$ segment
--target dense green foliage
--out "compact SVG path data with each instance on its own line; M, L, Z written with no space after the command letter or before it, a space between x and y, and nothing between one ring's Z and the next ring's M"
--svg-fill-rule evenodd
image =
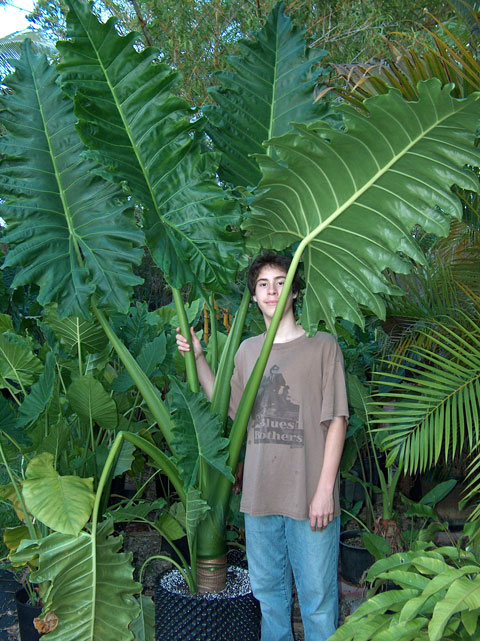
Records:
M369 571L368 579L388 584L394 588L369 597L346 621L331 638L332 641L389 641L393 639L408 641L466 641L477 638L479 631L480 587L480 561L478 547L469 546L465 551L460 545L436 548L432 543L416 543L411 551L395 554L374 564Z
M216 85L215 72L226 68L228 56L239 54L238 41L261 28L274 5L274 0L259 0L255 3L236 0L213 0L209 2L197 2L193 0L181 0L173 4L146 0L96 0L95 10L99 16L112 15L118 18L123 32L135 30L142 34L143 43L158 46L161 51L161 60L179 70L185 79L180 91L192 104L199 106L209 100L207 88ZM311 46L329 50L330 61L346 63L369 60L373 57L382 57L388 52L383 37L400 32L411 33L418 30L424 24L432 26L435 22L426 9L439 18L445 18L452 10L450 3L434 0L426 6L419 0L384 0L380 2L373 0L337 0L328 2L298 1L286 3L286 13L297 23L307 29L307 41ZM37 0L31 22L50 33L53 41L66 35L66 3L62 0Z
M406 272L426 262L418 241L420 225L431 238L448 235L450 218L460 219L464 208L459 195L479 191L478 176L469 168L480 164L474 136L480 120L480 101L477 92L460 101L436 78L418 85L418 100L409 103L397 90L370 97L362 112L346 105L314 102L313 85L325 52L306 49L303 33L276 7L255 40L239 42L247 27L237 23L233 36L221 35L239 54L215 81L204 64L202 87L190 85L170 64L189 57L169 41L156 47L139 47L137 34L120 34L113 19L100 22L81 0L69 0L68 39L59 44L59 65L34 55L27 42L16 73L5 81L10 88L0 99L1 114L7 135L1 137L1 215L7 220L5 270L12 277L1 285L9 300L0 319L0 384L6 394L0 398L0 455L10 471L10 482L0 490L25 523L9 533L14 559L29 564L38 553L37 579L49 584L45 611L54 607L64 617L51 638L72 641L73 617L70 603L81 591L83 620L74 640L91 641L97 637L130 639L129 625L140 609L129 565L105 512L109 483L143 457L170 479L177 506L152 525L168 539L172 519L187 532L192 561L183 568L191 590L196 590L196 558L215 559L225 554L225 521L235 469L247 424L296 268L303 259L306 288L301 321L309 334L324 326L334 331L338 317L363 327L366 313L384 317ZM226 292L249 253L265 247L294 252L294 258L260 356L231 427L226 421L230 375L248 304L248 294L228 338L217 330L212 292ZM204 305L209 309L212 344L226 344L219 363L214 405L220 417L197 392L187 363L189 386L172 372L172 335L179 324L185 333ZM177 304L150 312L145 305L130 305L138 266L146 244ZM113 599L122 612L121 630L114 614L103 609L104 575L117 562L118 579ZM217 103L200 118L181 94L199 96L214 81L222 85L211 93ZM116 516L127 521L165 508L164 503L142 504L137 498ZM196 52L197 60L220 65L222 50L203 34L203 54ZM38 300L33 319L23 298L17 315L9 304L17 287ZM289 14L308 12L307 31L318 50L322 40L315 36L312 7L290 5ZM403 4L382 3L393 25L406 15ZM374 10L374 3L345 3L362 34L358 10ZM185 312L179 288L187 288L196 302ZM248 13L257 26L264 20L264 6ZM316 29L321 29L325 11L341 5L322 5ZM14 467L20 459L32 461L20 473ZM434 443L425 436L425 451L432 452ZM251 148L236 143L252 136ZM136 21L147 5L136 5ZM142 33L148 41L153 20ZM462 416L459 403L451 416Z

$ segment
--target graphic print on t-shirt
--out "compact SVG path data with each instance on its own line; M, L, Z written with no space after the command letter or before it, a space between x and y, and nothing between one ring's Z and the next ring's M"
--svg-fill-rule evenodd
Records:
M299 425L299 418L300 406L290 401L289 388L278 366L274 364L270 369L268 376L263 376L252 413L252 423L254 431L254 443L273 443L298 447L304 447L304 431Z

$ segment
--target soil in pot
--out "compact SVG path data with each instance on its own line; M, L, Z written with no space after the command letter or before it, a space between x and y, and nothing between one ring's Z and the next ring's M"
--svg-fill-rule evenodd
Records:
M360 585L368 568L374 563L375 559L372 554L364 548L360 530L349 530L340 533L340 568L342 577L347 581L355 585Z
M258 603L252 595L247 570L232 566L227 570L227 587L222 591L217 593L197 594L191 595L178 569L170 570L159 577L155 594L156 641L249 641L258 641L260 634L260 612Z
M40 615L42 609L41 607L33 606L28 603L28 595L25 589L23 588L15 593L15 598L18 617L20 636L20 641L39 641L40 636L34 625L33 620Z

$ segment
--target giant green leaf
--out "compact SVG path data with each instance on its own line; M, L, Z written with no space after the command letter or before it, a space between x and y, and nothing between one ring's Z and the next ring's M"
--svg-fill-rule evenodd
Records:
M327 52L319 49L311 49L306 47L304 30L292 25L291 19L284 14L284 5L279 3L271 12L262 30L249 39L241 40L236 44L242 56L230 56L227 61L234 71L220 71L215 76L223 85L209 90L217 105L205 106L203 110L210 123L207 130L217 149L223 152L220 167L220 174L223 179L235 185L256 186L262 176L253 154L263 153L262 143L291 129L291 122L307 122L319 118L327 112L326 102L314 103L313 89L322 70L317 67Z
M91 421L106 429L114 429L118 423L118 414L115 402L107 392L101 383L90 374L80 377L72 383L68 390L67 395L74 411L85 420L89 422Z
M410 268L404 256L423 262L422 255L411 233L413 226L419 224L428 232L444 237L449 231L449 216L462 217L462 205L449 188L454 184L473 191L478 190L478 180L465 165L480 165L480 153L474 146L475 133L480 117L479 95L475 94L465 100L454 99L450 94L451 86L442 87L437 80L419 83L420 99L416 102L406 102L397 91L369 99L364 103L370 115L363 115L348 106L338 107L344 117L345 131L338 131L322 121L295 125L295 131L269 141L278 159L265 155L258 158L263 175L252 213L245 225L259 244L279 250L299 241L304 251L306 290L301 321L308 334L314 333L322 318L332 330L336 317L342 317L363 326L362 306L383 318L385 306L379 294L396 292L381 273L387 268L404 273Z
M171 405L174 410L174 438L172 443L178 459L178 466L187 491L196 483L202 463L206 463L228 478L234 480L230 469L227 464L228 453L225 449L228 444L228 439L221 437L222 423L218 416L211 413L208 403L201 395L191 392L186 384L180 383L172 377L169 399Z
M19 266L12 288L34 282L40 286L39 303L58 302L58 316L85 316L90 294L97 293L99 306L125 309L132 286L142 281L132 272L132 264L140 262L142 251L133 247L142 240L142 235L135 227L132 208L119 188L93 174L94 163L82 158L84 148L76 133L72 102L64 96L57 83L57 74L44 58L32 54L29 44L24 42L22 58L16 63L18 71L4 81L11 91L0 96L1 121L9 134L0 138L1 166L0 193L5 200L0 213L9 225L4 239L10 246L3 266Z
M93 478L86 479L75 476L60 476L53 466L54 456L48 452L38 455L32 459L27 467L25 480L23 486L23 495L29 512L35 517L52 529L62 533L76 535L80 532L90 517L94 502L93 485Z
M121 38L116 30L114 18L103 24L91 13L87 4L78 0L70 0L67 22L71 41L57 44L63 58L60 68L63 88L72 95L76 88L75 108L79 121L79 131L93 158L105 168L102 173L110 179L127 185L144 210L145 231L152 256L164 272L169 283L177 289L186 283L201 284L214 290L222 290L233 281L238 265L237 255L241 249L240 234L231 228L239 226L239 215L234 201L227 198L216 179L217 159L210 153L201 153L200 142L194 134L199 125L187 103L172 93L179 76L168 65L158 62L159 50L152 48L137 51L133 46L138 36L133 32Z
M57 614L59 621L57 629L42 637L46 641L128 641L134 638L127 626L138 616L139 608L133 596L141 590L141 586L132 579L131 554L119 553L123 538L110 536L112 530L111 523L105 522L95 535L83 531L77 536L55 533L36 541L25 541L13 557L16 561L29 560L38 553L38 569L31 576L32 580L40 582L48 580L54 582L48 594L47 608Z

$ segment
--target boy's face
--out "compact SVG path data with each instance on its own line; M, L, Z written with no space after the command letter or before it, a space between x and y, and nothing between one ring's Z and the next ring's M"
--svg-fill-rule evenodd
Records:
M273 315L285 281L286 272L280 267L273 265L265 265L259 272L255 286L255 293L253 297L268 324ZM290 291L282 318L289 314L293 314L292 307L293 299L297 296Z

